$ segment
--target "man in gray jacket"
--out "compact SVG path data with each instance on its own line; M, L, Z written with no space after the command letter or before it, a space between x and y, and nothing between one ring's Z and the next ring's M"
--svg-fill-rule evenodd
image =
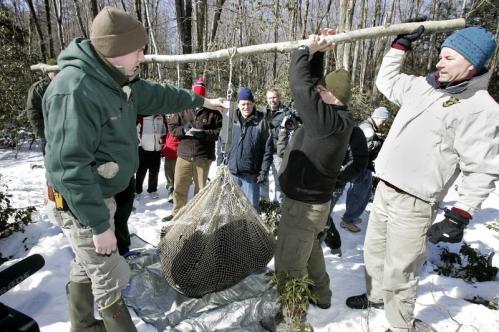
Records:
M499 123L499 106L487 92L489 76L485 65L494 53L496 43L492 34L483 28L471 27L457 31L447 38L442 45L437 71L424 78L400 73L405 53L424 30L422 26L411 34L398 36L392 44L392 48L384 57L376 82L378 89L391 101L401 106L376 161L376 172L381 180L377 188L366 234L364 255L366 270L367 293L347 298L347 305L352 308L384 307L386 317L392 331L429 331L434 330L422 321L413 318L419 272L426 258L426 233L433 244L441 241L457 243L462 240L464 229L473 215L494 188L494 183L499 177L499 139L497 135L497 127ZM461 175L457 201L450 210L446 209L443 220L432 225L439 205L458 175Z

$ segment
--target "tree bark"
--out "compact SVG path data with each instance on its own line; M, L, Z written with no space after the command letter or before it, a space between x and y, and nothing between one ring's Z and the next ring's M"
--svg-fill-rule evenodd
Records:
M218 26L222 11L225 0L216 0L215 6L215 10L213 14L212 22L211 31L210 43L213 43L215 39L218 28Z
M55 58L54 43L53 44L52 29L51 25L50 6L50 0L44 0L46 18L47 34L48 43L49 47L48 53L50 58Z
M436 47L436 37L435 35L431 35L428 47L426 68L428 72L429 71L431 70L434 59L434 55ZM432 10L432 18L437 21L440 17L440 12L441 4L440 0L434 0L434 2Z
M88 38L88 35L86 27L84 26L82 18L81 13L78 2L78 0L74 0L75 13L76 15L81 34L86 38Z
M39 37L39 43L41 54L45 62L47 59L47 52L44 37L42 31L32 0L26 0L28 4L33 22L35 26L37 33Z
M309 0L305 0L304 6L302 19L301 22L301 27L302 29L301 34L301 38L304 39L306 38L307 34L307 25L309 9Z
M65 43L63 35L64 35L64 28L62 22L62 0L54 0L54 10L56 18L58 31L58 35L60 47L61 50L65 48Z
M351 76L352 86L354 86L356 81L357 73L359 66L358 67L359 56L361 45L364 45L364 41L356 41L355 44L352 66ZM366 21L367 15L367 9L366 0L361 0L361 17L358 26L360 29L365 28ZM364 54L364 52L361 53Z
M175 0L176 15L177 27L179 34L182 47L182 54L191 54L193 49L192 46L192 4L191 0ZM182 76L184 85L188 86L192 85L192 76L189 71L189 67L185 61L182 67Z
M99 11L99 6L98 8L97 0L92 0L90 1L90 5L92 16L92 18L94 18L96 17Z
M352 26L354 12L355 4L355 0L348 0L348 4L347 5L345 18L344 31L347 32L351 30ZM350 55L351 43L345 43L343 52L343 66L346 70L350 70Z
M278 43L278 30L280 23L279 25L280 9L280 0L275 0L274 15L274 43ZM278 58L277 52L274 52L273 63L273 78L274 82L275 82L278 76L277 67L277 56Z
M201 52L205 51L204 34L205 36L205 19L206 21L205 14L207 5L207 1L205 0L197 0L196 3L196 33L197 39L196 52L200 53Z

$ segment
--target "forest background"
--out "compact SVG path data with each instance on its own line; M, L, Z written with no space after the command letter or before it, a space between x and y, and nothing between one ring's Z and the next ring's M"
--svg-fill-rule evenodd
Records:
M430 20L441 20L465 17L467 25L477 25L485 27L499 39L499 3L494 0L310 0L263 0L253 1L231 0L0 0L0 145L13 147L22 139L30 135L29 124L24 114L28 87L44 74L31 71L29 66L55 57L77 36L88 37L92 19L107 4L124 10L142 21L150 38L145 54L185 54L215 51L220 49L303 39L323 27L331 27L341 32L401 22L417 16L425 16ZM354 89L351 107L357 120L367 117L375 106L384 105L396 113L396 108L379 94L374 83L382 59L394 36L389 36L341 44L326 56L326 71L343 67L350 71ZM288 83L289 53L274 53L234 57L232 82L236 91L239 86L251 87L259 105L265 105L265 93L268 88L277 87L282 91L284 104L290 103ZM144 64L141 70L142 77L187 88L191 87L193 80L202 75L206 77L210 96L226 96L230 70L228 60L178 64ZM449 33L424 34L406 58L403 71L410 74L425 75L435 69L440 46ZM497 68L498 49L490 63L491 78L489 88L490 94L499 102L499 76Z

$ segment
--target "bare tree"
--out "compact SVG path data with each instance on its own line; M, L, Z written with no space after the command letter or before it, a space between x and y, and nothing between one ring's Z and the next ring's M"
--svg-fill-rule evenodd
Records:
M215 9L213 14L211 30L210 39L210 43L213 43L215 39L222 11L225 0L216 0L215 3Z
M88 38L88 35L86 27L84 26L81 14L80 9L78 2L79 2L78 0L74 0L74 4L75 12L78 22L78 25L80 29L80 31L83 36L83 37Z
M430 71L433 66L434 56L436 48L436 34L431 34L427 52L427 60L426 67L427 71ZM440 17L441 0L434 0L433 6L432 9L432 18L437 21Z
M365 45L365 41L356 41L355 44L353 59L352 64L351 77L352 81L352 85L355 85L357 74L360 48ZM361 0L361 16L360 20L357 27L361 29L366 27L367 13L367 1L365 0ZM365 54L364 47L362 47L362 57Z
M192 53L192 4L191 0L175 0L177 28L179 35L183 54L188 54ZM189 86L192 85L192 76L189 72L189 67L187 64L183 64L183 72L182 76L184 84Z
M97 5L97 0L90 0L90 6L92 14L92 18L93 18L98 15L99 10L98 3Z
M53 44L52 29L51 25L50 8L50 0L44 0L46 18L47 34L48 43L49 47L49 57L51 58L55 58L54 43Z
M301 34L301 38L304 39L306 38L307 34L307 26L309 7L309 0L305 0L303 7L303 15L301 21L301 27L302 29Z
M56 18L58 33L58 37L59 41L60 49L63 49L65 47L65 43L63 35L64 35L64 29L62 19L62 0L54 0L53 2L54 6L54 10Z
M31 15L31 17L35 26L39 39L40 51L45 62L47 58L47 52L44 37L42 31L32 0L26 0L27 4L28 4Z
M195 9L196 16L196 38L197 36L196 52L201 52L205 51L205 41L204 43L205 28L206 24L205 23L206 18L205 15L207 4L207 0L196 0L196 11Z

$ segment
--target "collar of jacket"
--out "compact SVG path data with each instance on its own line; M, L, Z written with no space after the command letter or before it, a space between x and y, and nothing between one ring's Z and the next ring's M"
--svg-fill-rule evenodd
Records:
M241 125L242 126L243 126L250 123L255 122L258 120L257 117L257 112L255 109L247 118L243 118L243 117L239 109L237 109L237 119Z
M109 75L121 86L128 85L129 81L128 77L117 68L109 62L108 62L106 58L99 53L100 52L95 51L98 60Z
M470 88L479 89L487 89L489 78L490 80L490 74L487 70L481 73L468 80L455 85L449 85L453 82L451 82L444 84L438 81L438 71L435 71L427 75L426 80L432 87L439 90L443 90L450 94L458 94Z
M341 111L348 111L348 106L344 105L337 105L329 104L329 106L331 106L334 110Z

